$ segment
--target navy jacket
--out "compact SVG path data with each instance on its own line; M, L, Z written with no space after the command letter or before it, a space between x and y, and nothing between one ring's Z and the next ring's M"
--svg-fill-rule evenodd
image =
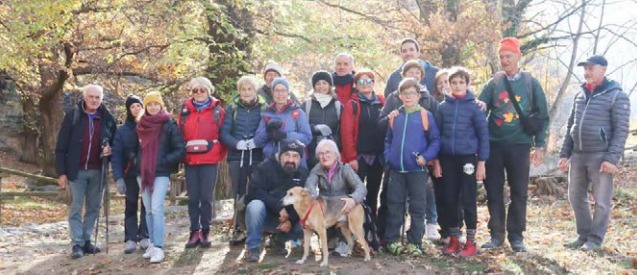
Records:
M484 113L475 102L475 95L471 92L467 90L467 95L461 99L457 99L451 96L445 95L445 100L439 104L436 114L436 123L439 127L441 138L441 147L440 154L452 156L461 155L477 155L480 161L487 161L489 154L489 138L487 121Z
M232 98L232 103L227 106L226 113L221 129L221 133L220 140L226 145L228 149L227 161L241 161L242 151L236 149L237 143L241 140L245 140L254 138L261 119L261 112L266 106L265 100L261 95L257 95L258 103L251 107L247 107L241 103L238 95ZM249 158L248 154L252 154L252 160L254 164L263 161L263 149L258 147L250 151L246 150L244 154L244 163L249 163Z
M58 134L57 139L55 152L56 164L56 171L59 175L66 175L68 180L72 181L76 180L80 165L85 128L88 124L88 116L84 110L84 102L80 101L77 106L65 115ZM100 117L100 134L101 132L100 142L106 139L112 144L113 137L117 128L116 123L113 117L106 107L102 104L95 113ZM101 148L94 148L96 149L101 151Z
M116 180L123 178L136 178L139 174L139 164L136 158L139 147L139 142L136 129L137 123L133 121L126 120L124 124L118 127L113 142L111 161L113 175L113 179Z

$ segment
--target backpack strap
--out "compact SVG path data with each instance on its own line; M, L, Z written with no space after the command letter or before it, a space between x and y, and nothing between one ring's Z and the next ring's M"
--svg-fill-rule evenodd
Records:
M428 119L427 110L423 108L420 110L421 118L421 122L424 130L426 133L429 129L429 123ZM393 128L394 117L389 117L389 125L392 130Z
M222 110L222 109L219 105L215 105L213 109L214 113L215 124L216 123L217 124L217 128L220 129L221 127L220 114Z
M313 100L309 99L304 102L305 112L309 120L311 110L312 108L312 101Z
M292 112L291 114L293 119L294 119L296 131L299 132L300 130L299 123L300 109L297 108L297 109L292 110Z
M186 106L186 102L183 102L181 106L181 117L179 123L179 129L183 132L185 124L186 121L190 113L190 112Z

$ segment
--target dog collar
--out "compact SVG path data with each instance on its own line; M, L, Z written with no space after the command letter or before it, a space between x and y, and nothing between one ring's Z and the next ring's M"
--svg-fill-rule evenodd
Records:
M313 202L307 210L304 216L300 221L301 226L304 228L306 227L306 223L309 216L315 205L318 204L321 209L322 212L323 210L323 205L320 201L316 200L318 201Z

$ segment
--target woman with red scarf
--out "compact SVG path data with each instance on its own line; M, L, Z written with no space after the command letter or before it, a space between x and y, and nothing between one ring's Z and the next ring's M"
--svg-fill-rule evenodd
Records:
M176 123L165 109L163 100L159 92L155 91L148 93L144 98L145 111L137 123L137 132L140 143L140 153L138 154L141 172L139 181L142 194L142 199L146 212L146 219L151 242L142 258L149 258L151 263L160 263L164 258L164 253L162 249L164 242L164 227L165 223L164 212L164 201L169 185L169 175L177 172L179 163L185 155L185 148L183 138Z

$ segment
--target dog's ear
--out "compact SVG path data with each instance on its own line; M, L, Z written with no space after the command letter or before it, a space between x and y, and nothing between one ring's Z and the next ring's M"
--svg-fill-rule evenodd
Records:
M301 191L301 195L305 197L310 195L310 193L309 189L305 188L304 187Z

